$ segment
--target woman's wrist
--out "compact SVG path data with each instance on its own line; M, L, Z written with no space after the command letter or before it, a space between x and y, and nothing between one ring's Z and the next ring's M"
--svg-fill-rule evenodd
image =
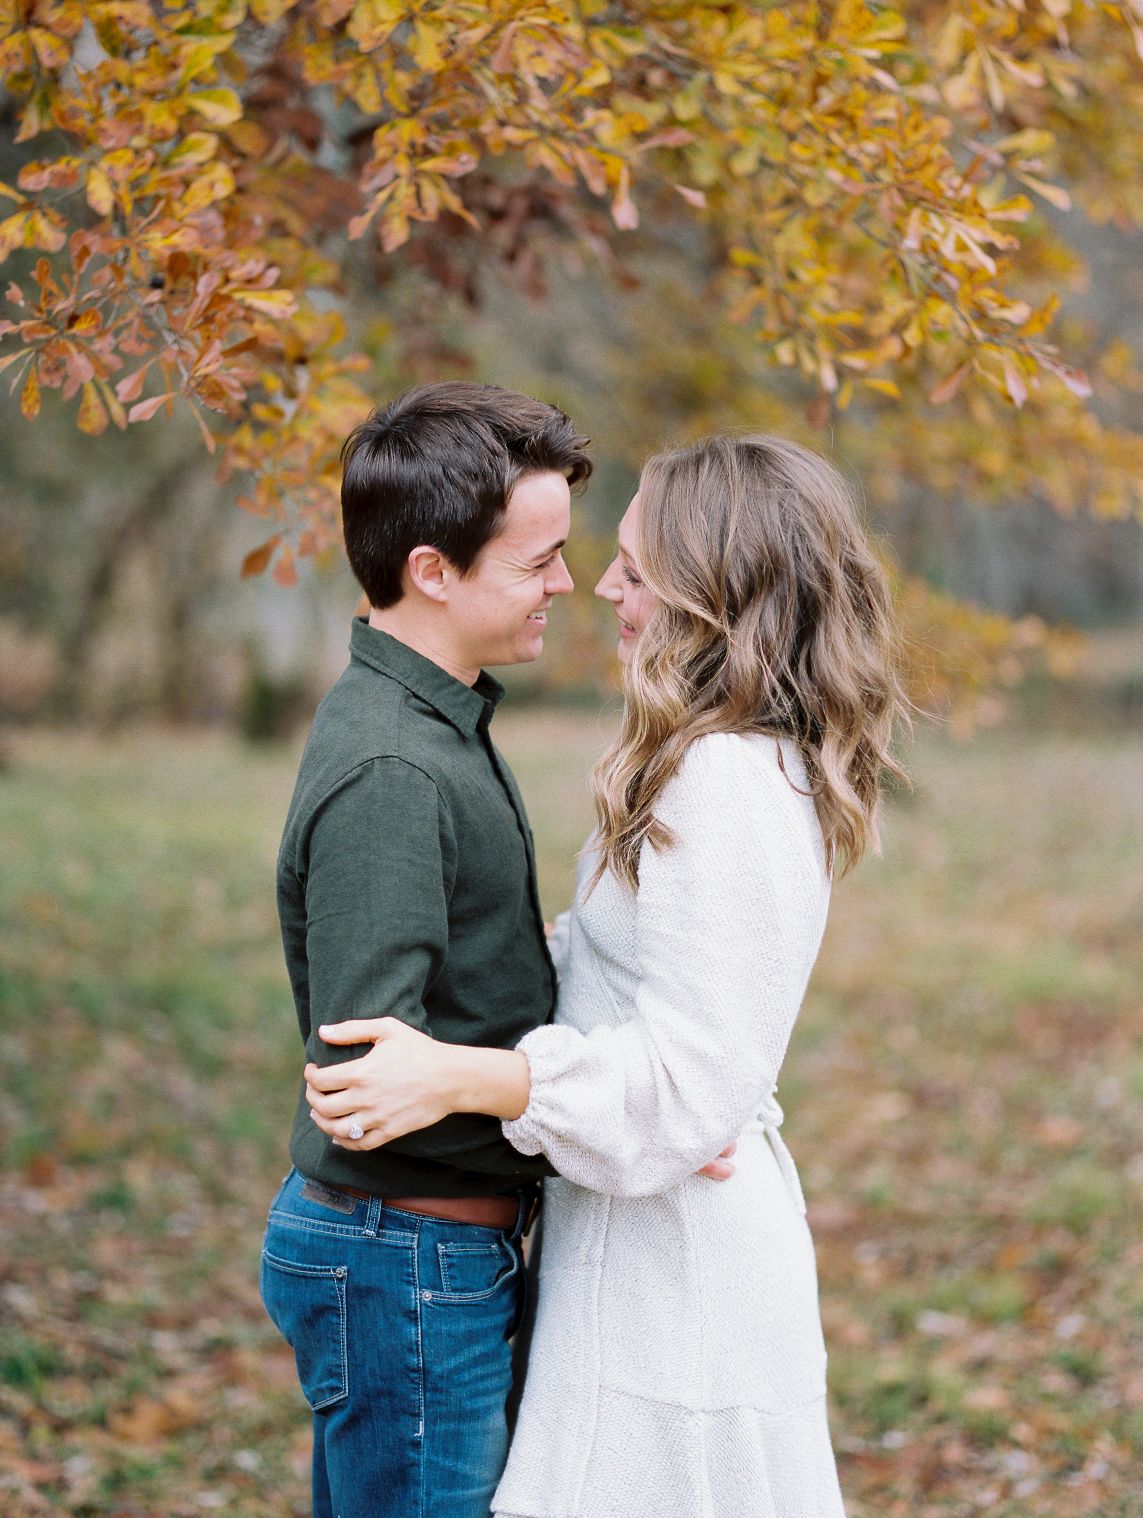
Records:
M450 1046L448 1083L452 1111L487 1114L504 1120L519 1118L527 1107L530 1095L530 1074L526 1055L517 1051L456 1045Z

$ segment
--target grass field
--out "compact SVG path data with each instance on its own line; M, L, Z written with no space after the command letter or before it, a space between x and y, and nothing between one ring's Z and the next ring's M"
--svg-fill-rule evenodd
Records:
M788 1137L802 1169L818 1251L836 1441L851 1517L1139 1518L1143 1513L1143 1040L1143 753L1137 739L1011 730L959 747L929 734L911 756L917 790L889 808L884 855L837 888L828 936L781 1082ZM282 1518L306 1512L308 1437L289 1354L261 1315L255 1266L265 1208L281 1172L300 1052L276 935L271 871L297 753L249 751L223 739L143 735L109 742L40 732L19 737L0 785L0 1514L131 1518ZM588 817L584 772L604 733L600 722L551 710L500 716L496 735L519 773L539 839L545 907L563 905Z

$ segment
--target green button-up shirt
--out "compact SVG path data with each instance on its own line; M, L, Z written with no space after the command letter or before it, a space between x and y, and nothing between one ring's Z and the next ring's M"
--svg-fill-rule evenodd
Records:
M399 641L358 619L352 627L350 665L319 706L302 759L279 855L276 893L286 958L306 1056L321 1065L359 1056L363 1048L331 1048L315 1033L318 1025L359 1017L393 1016L446 1042L509 1048L553 1014L556 986L539 904L531 833L517 785L489 737L489 722L504 689L484 672L470 688ZM501 1192L552 1172L544 1159L522 1156L504 1140L497 1119L461 1113L367 1153L336 1148L311 1120L302 1086L290 1144L291 1160L303 1175L381 1195L477 1195Z

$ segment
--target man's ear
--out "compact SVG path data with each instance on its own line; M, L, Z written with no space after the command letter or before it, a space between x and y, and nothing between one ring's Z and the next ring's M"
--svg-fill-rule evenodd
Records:
M407 570L411 587L419 591L429 599L441 603L448 600L448 582L454 571L449 561L438 549L422 544L410 551L407 561Z

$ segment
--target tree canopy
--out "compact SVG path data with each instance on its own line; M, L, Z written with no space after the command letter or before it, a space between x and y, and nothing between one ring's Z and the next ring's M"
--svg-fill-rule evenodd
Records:
M684 0L608 4L598 0L2 0L0 66L19 157L0 222L0 259L16 258L0 335L25 417L36 417L44 390L60 390L86 433L145 422L183 402L196 412L205 442L243 482L242 505L273 525L244 568L292 581L297 556L317 552L336 537L339 443L370 405L366 358L352 351L341 306L349 264L406 262L443 290L471 289L489 263L535 284L552 249L573 249L620 273L633 237L699 240L714 313L744 324L777 368L799 377L815 425L861 405L874 408L887 448L917 452L920 418L934 481L982 491L1038 492L1064 510L1081 504L1113 516L1143 508L1143 438L1091 404L1092 386L1136 383L1133 355L1114 340L1094 349L1078 323L1060 333L1056 309L1081 270L1064 213L1129 229L1143 220L1143 0L918 0L699 4Z

